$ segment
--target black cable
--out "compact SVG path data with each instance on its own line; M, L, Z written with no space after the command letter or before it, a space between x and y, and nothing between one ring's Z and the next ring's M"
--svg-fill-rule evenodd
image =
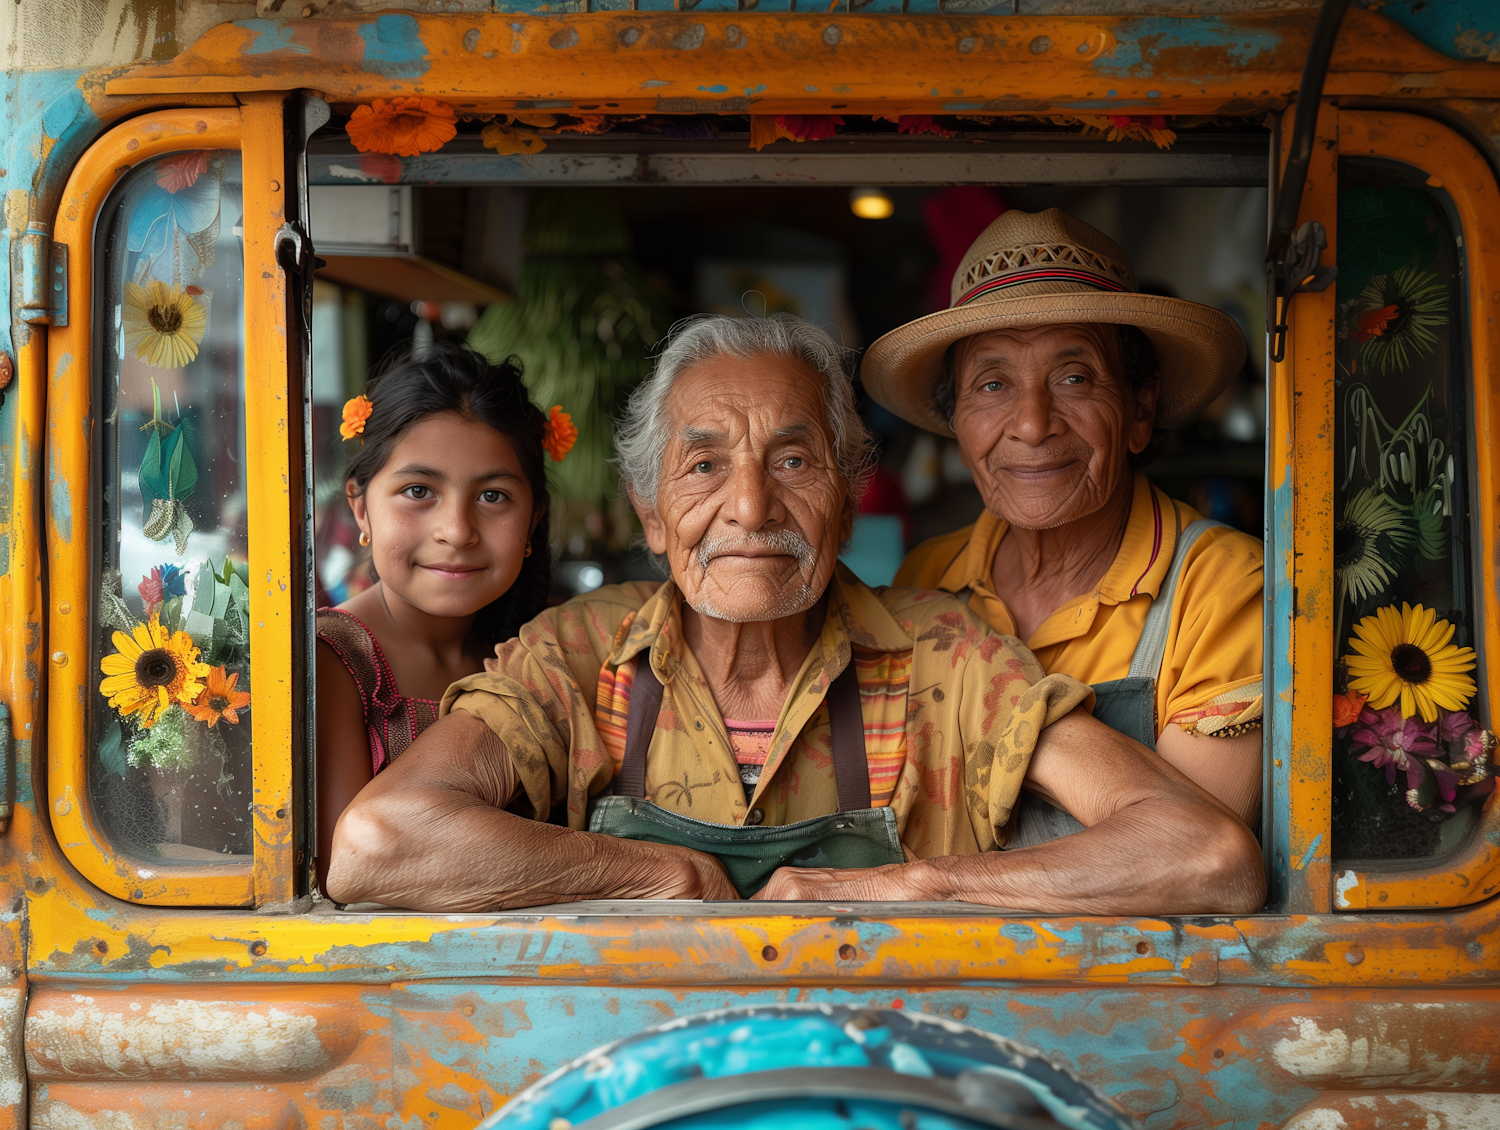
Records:
M1315 28L1300 82L1289 153L1275 203L1274 220L1268 243L1267 263L1277 263L1283 257L1295 226L1312 154L1318 112L1323 88L1338 30L1349 4L1349 0L1324 0Z

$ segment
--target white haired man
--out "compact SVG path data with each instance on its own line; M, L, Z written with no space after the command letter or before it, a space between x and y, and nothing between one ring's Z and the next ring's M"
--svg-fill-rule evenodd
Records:
M484 672L453 685L443 699L442 718L357 796L337 825L328 882L331 897L438 911L473 911L599 898L955 900L1042 911L1122 914L1248 912L1262 904L1262 865L1256 840L1231 812L1141 746L1090 717L1091 690L1067 675L1046 675L1020 642L992 631L952 595L916 590L869 588L835 562L870 465L871 440L855 410L843 353L820 329L784 315L773 319L700 318L679 327L630 405L617 437L623 479L653 552L671 571L666 583L608 586L545 612L499 648ZM1088 831L1025 850L1003 851L1023 787L1074 815Z

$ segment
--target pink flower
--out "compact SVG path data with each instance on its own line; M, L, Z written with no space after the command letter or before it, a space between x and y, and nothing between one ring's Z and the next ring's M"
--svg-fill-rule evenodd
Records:
M1426 776L1422 759L1427 754L1436 753L1437 745L1433 728L1414 718L1402 718L1397 707L1393 706L1377 712L1365 707L1350 737L1352 741L1369 747L1359 759L1384 770L1389 783L1394 783L1397 769L1406 775L1409 790L1416 788Z
M1495 735L1489 731L1476 727L1463 735L1463 753L1466 760L1473 763L1486 759L1493 753L1496 745Z
M954 133L937 123L932 116L924 115L902 115L897 119L898 132L912 135L933 134L943 137L953 137Z
M844 125L844 118L836 115L776 115L775 124L787 133L786 135L799 141L820 140L835 136L838 126Z
M1444 744L1458 740L1477 728L1477 722L1465 711L1452 711L1440 708L1438 724L1438 740Z
M145 606L147 615L163 602L162 570L158 567L153 567L150 575L142 578L137 587L140 596Z

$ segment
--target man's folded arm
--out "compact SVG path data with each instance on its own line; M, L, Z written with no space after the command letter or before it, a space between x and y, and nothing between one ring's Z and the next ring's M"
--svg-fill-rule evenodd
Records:
M1035 847L929 859L862 871L779 871L758 898L861 900L953 900L1038 912L1108 915L1229 914L1258 911L1264 900L1264 872L1259 846L1253 834L1233 813L1148 749L1100 723L1080 707L1043 730L1031 758L1024 786L1085 824L1085 830Z
M1024 783L1035 794L1072 814L1086 830L1027 849L927 861L926 866L946 898L1026 909L1091 914L1175 914L1250 913L1264 902L1264 868L1258 841L1235 814L1161 758L1079 709L1042 731Z
M717 861L694 852L565 829L503 811L520 792L519 778L503 743L486 723L459 709L442 718L362 790L341 817L335 831L327 884L329 897L340 902L370 902L432 912L475 912L600 898L737 898Z

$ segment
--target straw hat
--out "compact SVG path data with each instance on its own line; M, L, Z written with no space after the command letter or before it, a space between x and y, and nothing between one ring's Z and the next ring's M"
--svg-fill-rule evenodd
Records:
M1182 423L1215 398L1242 367L1247 352L1243 334L1230 316L1205 305L1175 298L1140 294L1130 264L1119 246L1089 225L1054 207L1037 214L1011 209L995 220L972 244L952 280L950 308L917 319L882 336L865 352L859 375L872 399L904 419L939 434L952 435L947 420L940 417L933 396L946 349L961 338L997 329L1072 323L1111 323L1138 326L1153 343L1161 371L1157 423L1163 427Z

